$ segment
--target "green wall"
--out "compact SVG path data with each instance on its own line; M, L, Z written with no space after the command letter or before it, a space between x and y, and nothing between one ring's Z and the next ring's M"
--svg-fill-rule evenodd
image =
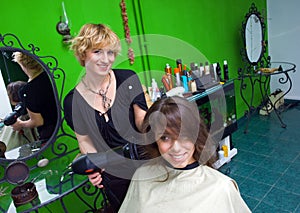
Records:
M146 46L149 54L154 53L149 59L149 69L153 71L164 69L166 63L168 63L173 67L177 66L175 60L179 58L189 67L191 62L204 63L207 61L210 63L220 62L222 66L224 60L227 60L229 67L229 77L232 79L238 77L238 69L244 66L240 53L243 43L241 32L242 23L246 14L249 10L251 3L254 2L260 11L266 11L266 1L250 0L243 1L235 0L178 0L174 1L166 0L142 0L140 4L142 13L141 14L144 30L147 35L145 41L142 46ZM235 80L236 86L235 86L237 101L237 117L241 118L247 108L245 104L242 100L239 93L240 82ZM254 104L258 104L261 96L257 94Z
M236 78L238 69L244 66L239 52L243 45L240 30L246 14L252 2L256 4L259 11L266 10L266 0L166 0L126 0L130 31L133 39L132 47L136 56L135 64L131 65L127 59L127 46L124 42L122 53L116 62L116 67L134 69L137 73L146 72L139 75L145 84L149 84L151 77L155 76L156 71L163 71L166 63L174 67L176 59L181 58L184 64L188 65L192 62L211 62L209 63L228 61L230 78ZM19 37L24 45L32 43L41 48L39 55L53 55L58 59L60 67L66 71L66 80L64 95L76 85L84 71L66 45L62 43L62 36L56 32L56 26L62 14L61 0L32 0L28 1L20 0L1 0L1 11L0 34L13 33ZM64 2L71 25L71 34L76 35L82 25L89 22L108 24L124 40L123 22L121 15L120 0L65 0ZM243 117L246 107L239 94L239 81L236 81L237 113L239 118ZM142 32L147 33L146 37L136 35ZM149 57L144 57L147 49ZM260 102L258 97L256 103Z
M252 2L256 4L259 11L266 10L266 0L260 0L186 0L126 0L130 29L133 40L132 46L136 55L135 65L130 65L127 59L127 45L124 43L122 52L116 63L119 68L131 68L137 72L153 70L163 70L166 63L175 66L175 60L180 57L187 66L192 62L202 62L206 60L212 63L227 60L229 65L229 78L236 78L238 68L243 67L240 51L243 45L240 31L242 22ZM41 48L40 55L53 55L59 60L60 66L67 72L67 78L64 94L68 91L80 80L83 70L75 59L72 52L62 42L62 36L56 32L56 25L62 13L61 1L55 0L48 1L44 0L33 0L29 1L17 0L13 1L1 0L1 14L3 18L0 24L0 33L15 33L24 44L32 43ZM75 1L65 0L64 2L71 25L71 34L75 35L84 23L91 22L108 24L123 39L124 35L119 0L90 0L86 1L80 0ZM236 80L237 104L238 118L242 117L246 108L239 95L239 82ZM144 31L147 34L145 43L142 36L136 37L137 31L142 32L141 20L143 23ZM149 54L156 54L145 59L145 45ZM141 14L136 10L139 4L141 9ZM142 41L142 49L139 45L139 37ZM145 84L151 83L148 77Z

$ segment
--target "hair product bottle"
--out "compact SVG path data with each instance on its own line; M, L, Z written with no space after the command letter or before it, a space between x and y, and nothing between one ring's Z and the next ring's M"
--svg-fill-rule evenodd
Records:
M219 62L218 61L216 68L216 70L217 76L220 82L222 81L221 72L221 67Z
M169 86L171 90L173 87L172 73L172 69L170 65L167 63L165 68L165 72L167 76L168 82L169 80Z
M185 92L188 92L189 90L188 83L188 79L186 75L182 75L181 77L183 86L185 90Z
M203 77L201 76L205 75L205 70L203 64L204 63L200 63L199 68L200 73L200 77Z
M223 68L224 74L224 81L228 81L229 80L228 67L227 60L224 60Z
M219 81L216 68L217 68L217 63L213 63L212 66L213 72L213 76L215 77L213 77L216 83L217 82Z
M176 85L177 87L181 86L180 73L180 72L179 68L174 68L174 74L176 78Z
M151 98L152 102L155 102L157 99L158 86L157 83L153 77L152 81L151 86L152 84L152 94Z
M205 62L205 68L204 66L205 74L205 75L209 75L211 71L210 72L210 67L208 62Z
M176 60L177 68L179 68L179 72L180 76L183 75L182 71L183 73L182 64L182 60L180 59L178 59Z
M191 84L190 88L191 86L191 91L194 92L198 91L197 90L197 86L195 80L193 80L192 79Z

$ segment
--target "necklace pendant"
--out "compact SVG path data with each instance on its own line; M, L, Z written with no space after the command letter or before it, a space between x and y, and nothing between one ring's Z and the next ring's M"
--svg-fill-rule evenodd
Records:
M111 84L111 75L112 74L108 73L109 78L108 83L108 85L107 85L105 90L101 89L98 90L98 92L91 89L87 84L83 78L82 81L82 82L85 88L91 92L98 95L102 97L102 102L104 109L109 109L111 105L111 102L112 100L106 96L106 95Z
M105 96L101 96L103 97L103 106L105 109L109 109L110 108L111 100L111 99Z

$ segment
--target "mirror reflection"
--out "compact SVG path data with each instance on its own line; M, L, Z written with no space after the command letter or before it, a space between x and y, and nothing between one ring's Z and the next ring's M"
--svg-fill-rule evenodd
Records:
M263 38L262 33L262 26L259 17L255 14L253 14L248 17L246 25L246 32L245 36L246 42L246 50L248 58L251 63L255 63L259 61L261 56L262 50L262 42Z
M53 134L58 121L57 114L58 108L54 93L54 89L48 74L45 70L45 65L33 55L25 51L16 49L12 50L3 48L1 48L0 70L1 74L0 79L0 96L1 100L0 119L0 139L3 148L5 143L4 157L8 159L14 159L26 157L39 151L46 144L48 140Z

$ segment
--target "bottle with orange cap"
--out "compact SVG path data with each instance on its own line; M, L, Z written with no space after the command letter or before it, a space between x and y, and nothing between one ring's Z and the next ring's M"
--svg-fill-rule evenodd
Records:
M174 68L174 73L176 80L176 85L177 87L181 86L180 75L180 69L178 68Z

